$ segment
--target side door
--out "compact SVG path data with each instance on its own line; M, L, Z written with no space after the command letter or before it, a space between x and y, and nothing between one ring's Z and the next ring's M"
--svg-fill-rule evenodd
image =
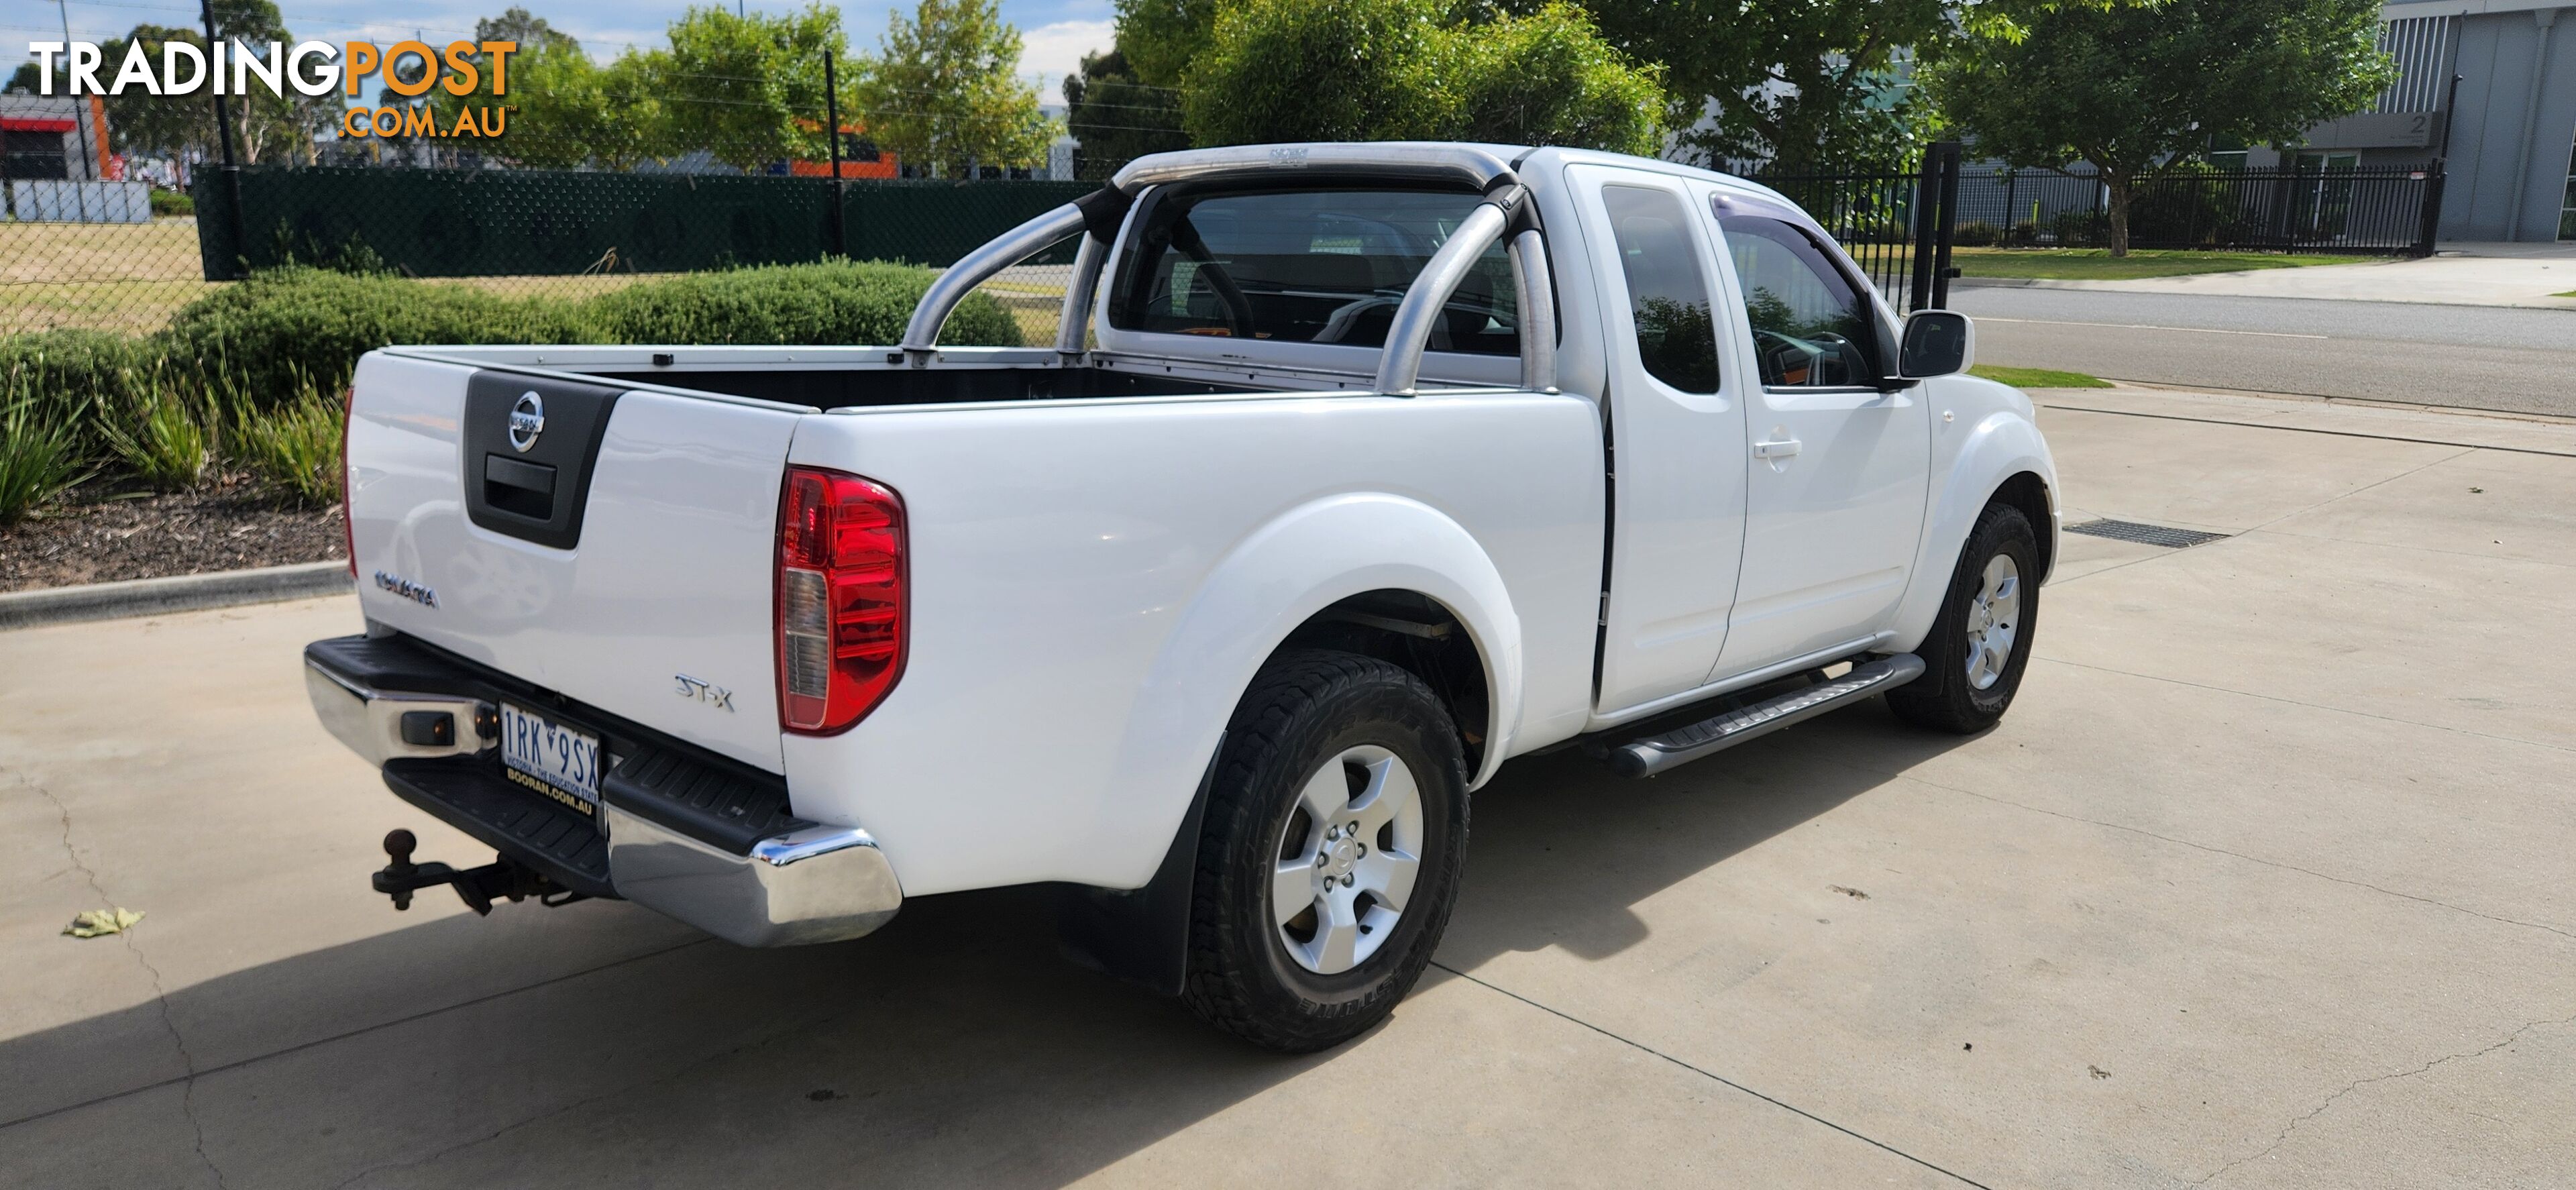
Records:
M1743 541L1747 433L1741 368L1722 368L1716 302L1723 292L1715 241L1686 181L1648 172L1577 165L1569 169L1598 293L1607 364L1612 534L1596 708L1607 716L1701 685L1725 641Z
M1749 385L1747 519L1741 577L1727 641L1709 679L1714 681L1864 638L1886 627L1907 588L1927 500L1930 436L1926 397L1920 385L1882 392L1876 380L1893 372L1888 314L1811 223L1788 208L1707 187L1701 194L1721 230L1735 311L1727 321L1759 382Z

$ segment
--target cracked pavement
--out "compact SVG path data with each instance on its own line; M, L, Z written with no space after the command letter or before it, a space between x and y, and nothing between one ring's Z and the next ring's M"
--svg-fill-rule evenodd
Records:
M1283 1181L1282 1139L1296 1143L1294 1180L1343 1184L2225 1187L2565 1186L2576 1163L2576 781L2576 468L2576 425L2123 389L2042 395L2073 524L2098 515L2233 534L2182 552L2070 534L2037 616L2037 652L2019 703L1999 730L1964 742L1907 732L1876 706L1833 714L1651 781L1626 782L1571 754L1518 761L1477 798L1466 891L1432 973L1387 1026L1336 1052L1291 1060L1255 1053L1056 956L1047 904L1017 890L922 899L874 938L820 949L744 952L624 904L505 905L483 920L437 891L400 914L365 889L388 827L415 830L422 860L480 861L462 838L402 805L311 721L297 666L302 643L355 628L345 598L0 633L0 1112L0 1187L388 1187L719 1184L1232 1185ZM81 942L57 933L76 911L118 903L150 914L129 934Z

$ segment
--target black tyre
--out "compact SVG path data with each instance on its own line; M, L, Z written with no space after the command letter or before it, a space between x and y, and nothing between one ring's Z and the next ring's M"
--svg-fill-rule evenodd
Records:
M1931 633L1917 652L1927 666L1924 675L1886 695L1890 707L1904 719L1924 727L1963 734L1984 730L1997 722L2010 705L2022 679L2035 635L2038 607L2038 550L2034 528L2022 512L2006 504L1988 505L1969 536Z
M1206 1021L1262 1047L1308 1053L1354 1038L1384 1018L1418 980L1443 932L1456 894L1468 826L1462 751L1452 720L1430 689L1411 673L1382 661L1337 651L1283 655L1260 673L1231 720L1206 810L1196 873L1184 999Z

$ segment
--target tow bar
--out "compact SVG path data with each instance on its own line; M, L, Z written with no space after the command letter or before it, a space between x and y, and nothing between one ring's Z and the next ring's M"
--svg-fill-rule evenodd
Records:
M556 885L542 874L497 855L493 863L461 871L439 861L415 865L410 858L417 845L416 837L408 829L395 829L386 835L382 845L391 862L371 876L374 891L390 896L397 911L407 911L415 891L444 884L452 887L464 903L479 915L488 915L496 898L515 902L531 896L550 908L589 898L584 894Z

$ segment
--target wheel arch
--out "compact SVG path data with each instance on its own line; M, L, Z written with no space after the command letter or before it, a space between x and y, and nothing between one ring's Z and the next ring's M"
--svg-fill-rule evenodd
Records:
M2058 551L2057 475L2044 438L2031 418L2011 409L1998 409L1960 428L1965 435L1945 467L1935 467L1933 489L1911 582L1893 623L1893 651L1910 651L1918 647L1936 619L1959 554L1985 507L2000 502L2014 507L2030 519L2039 544L2042 583L2052 571Z
M1462 734L1471 789L1498 767L1517 722L1521 688L1520 625L1497 567L1461 524L1423 502L1380 492L1336 495L1292 509L1246 537L1212 568L1164 644L1130 712L1118 752L1121 770L1147 777L1136 801L1102 807L1167 842L1159 863L1131 890L1065 885L1060 926L1073 953L1093 966L1167 994L1177 993L1188 897L1207 786L1230 719L1263 667L1284 651L1305 647L1338 648L1383 659L1421 677L1443 699Z
M1453 718L1480 693L1485 707L1476 722L1459 725L1483 737L1471 750L1471 785L1481 783L1507 753L1522 696L1521 625L1500 572L1471 534L1452 517L1416 499L1364 491L1320 498L1284 512L1244 538L1210 569L1164 642L1132 706L1117 753L1120 770L1151 780L1137 800L1104 805L1101 812L1162 831L1181 821L1192 785L1212 757L1228 720L1260 669L1285 646L1330 641L1405 666L1450 698ZM1408 616L1421 628L1460 642L1434 652L1446 665L1426 675L1420 650L1393 643L1409 634L1384 622Z

